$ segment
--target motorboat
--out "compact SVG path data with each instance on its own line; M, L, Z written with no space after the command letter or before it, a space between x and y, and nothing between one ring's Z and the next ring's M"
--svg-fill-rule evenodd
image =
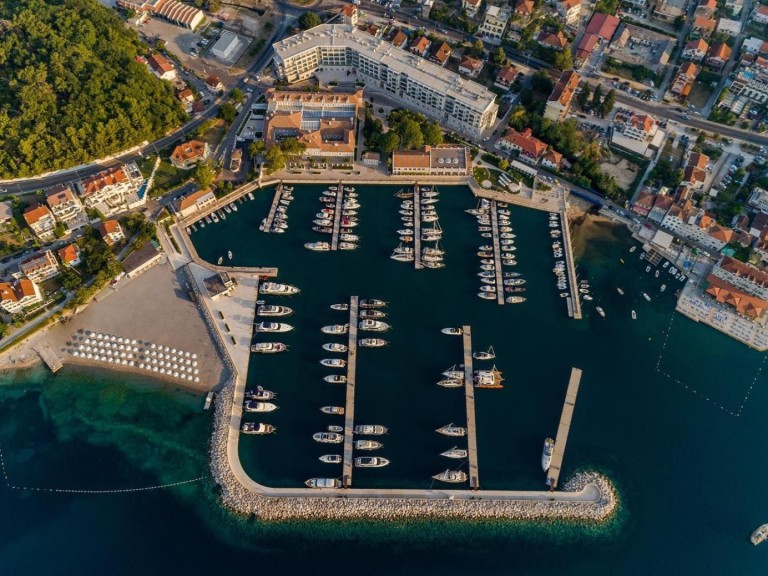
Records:
M390 462L388 459L380 457L358 457L354 459L354 463L355 467L366 468L377 468L387 466Z
M388 341L383 339L377 338L364 338L359 340L358 344L362 347L370 347L374 348L378 347L382 347L388 344Z
M478 273L478 277L483 278L492 279L490 278L495 278L496 274L494 270L496 268L494 267L489 268L491 269L484 270Z
M346 367L346 362L344 359L336 358L330 359L324 359L320 360L320 364L326 367L337 368L342 368Z
M649 266L647 266L645 270L647 274L649 271L650 273L651 268L650 264Z
M463 334L463 329L458 327L449 327L441 329L441 333L448 335L453 335L457 336Z
M624 290L618 287L617 286L617 291L619 294L623 296L625 294Z
M333 232L333 228L328 226L313 226L312 229L315 232L325 234L330 234Z
M266 354L277 353L282 352L287 350L287 346L285 344L277 342L262 342L251 345L251 353L259 353Z
M273 426L268 424L249 422L247 422L242 425L241 429L242 433L246 434L263 435L271 434L275 433L277 429Z
M287 316L293 313L291 308L285 306L271 305L259 305L257 308L257 315L265 317L276 317Z
M481 292L491 292L495 293L496 291L496 287L494 286L481 286L480 289Z
M635 251L637 248L637 246L632 246L629 250L630 253L636 252Z
M338 444L342 442L344 438L342 434L333 432L319 432L314 434L313 433L313 438L316 442L323 443L329 443Z
M361 299L359 303L360 308L379 308L384 307L388 304L382 300L374 299Z
M660 291L663 292L666 290L666 284L662 284L660 288Z
M506 272L504 273L503 274L504 278L513 278L520 277L523 275L519 272Z
M246 412L263 413L271 412L277 409L276 405L270 402L262 402L249 400L244 403L244 409Z
M493 252L481 251L480 251L476 254L481 258L493 258L494 256Z
M448 436L458 437L462 437L466 435L466 428L457 426L451 423L440 428L436 429L436 432Z
M322 242L309 242L304 244L304 247L310 250L317 251L330 251L331 247L329 242L320 241Z
M357 450L375 450L380 448L384 445L381 442L373 440L356 440L353 447Z
M439 455L449 458L456 459L460 459L467 458L469 452L465 449L459 449L458 447L454 447L442 453Z
M593 297L588 294L584 294L583 297L584 300L587 301L592 301L593 299Z
M330 351L328 352L346 353L348 349L346 345L339 343L326 343L322 345L323 350Z
M340 242L338 245L339 250L355 250L359 247L356 243L349 242Z
M651 300L650 296L647 293L643 292L642 295L646 300L650 302Z
M495 277L495 264L481 264L480 269L483 272L489 272L493 273L489 276L485 276L488 277Z
M349 324L342 325L338 324L334 325L325 326L321 328L321 332L325 334L329 334L338 335L347 334L349 328Z
M320 408L321 412L332 415L343 415L345 411L345 407L335 406L325 406Z
M516 238L516 234L511 233L507 232L504 232L500 234L500 238L503 239L512 239Z
M301 290L294 286L272 282L266 282L260 285L259 292L260 294L275 295L294 295L299 293Z
M354 433L364 435L382 435L387 433L388 429L381 425L356 425L354 428Z
M381 321L368 319L364 319L358 323L358 327L362 330L368 331L383 332L389 330L390 326L386 323Z
M492 346L486 351L481 351L473 352L472 356L476 360L490 360L495 358L495 352Z
M656 270L655 275L656 278L658 278L660 274L660 271L658 270Z
M401 253L395 252L389 257L392 259L397 261L406 262L412 262L416 259L413 253Z
M444 482L449 483L462 483L467 480L467 476L466 472L458 470L450 470L448 469L443 472L432 476L433 479Z
M373 319L382 318L386 317L386 313L379 310L372 309L370 310L360 310L359 314L361 318L369 318Z
M487 300L496 300L496 295L495 293L483 292L479 292L477 295L479 298Z
M481 245L483 246L479 246L478 250L481 251L487 251L485 252L493 251L493 246L491 245Z
M256 332L275 333L281 333L288 332L293 330L293 326L288 324L272 322L265 321L255 324L254 329Z
M246 390L243 397L247 400L267 401L275 398L276 394L274 392L265 389L259 386L254 390Z
M480 278L481 283L489 285L494 285L497 283L496 282L495 278L487 278L483 277L485 278Z
M349 304L345 303L336 303L338 304L334 304L330 305L330 308L334 310L341 311L347 311L349 308Z
M305 485L310 488L325 489L333 489L341 487L341 481L337 479L333 478L311 478L306 481Z
M422 264L424 268L433 269L435 269L444 268L446 264L440 261L423 261Z
M635 310L631 310L631 317L634 321L635 320L637 319L637 315Z
M314 219L312 223L318 226L332 226L333 224L333 220L325 218L326 219Z
M340 239L341 241L350 242L355 242L359 241L359 236L355 234L345 233L344 234L340 234Z
M509 278L503 280L503 284L506 286L517 286L525 284L526 282L524 279L520 278Z
M603 309L599 306L598 307L597 305L596 310L601 317L605 318L606 316L606 315Z
M473 380L475 387L480 388L498 389L503 387L502 383L503 379L500 371L495 366L490 370L475 370L473 376Z
M343 459L341 455L333 454L328 455L323 455L319 457L319 460L324 463L333 464L337 464L342 463Z
M442 387L449 388L456 388L464 386L464 381L460 379L454 378L446 378L437 382L437 385Z
M548 471L551 464L552 458L554 451L555 441L551 438L545 438L542 456L541 461L542 468L544 472Z
M339 433L341 433L345 430L343 426L335 425L330 425L326 427L329 432Z

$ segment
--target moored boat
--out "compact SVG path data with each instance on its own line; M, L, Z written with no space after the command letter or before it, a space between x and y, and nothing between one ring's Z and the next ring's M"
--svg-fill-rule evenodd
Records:
M551 462L555 444L553 438L546 438L544 444L541 462L543 471L545 472L549 469Z
M486 351L473 352L472 357L477 360L490 360L495 358L495 352L492 346Z
M474 372L473 379L475 387L480 388L498 389L503 387L502 383L503 379L500 371L494 366L491 370L475 370Z
M324 406L320 408L322 413L333 415L343 415L345 411L345 407L335 406Z
M249 422L247 422L242 425L241 429L242 433L247 434L263 435L275 433L277 429L273 426L268 424Z
M354 463L355 467L368 468L377 468L387 466L390 462L388 459L380 457L358 457L354 459Z
M463 329L458 327L448 327L441 329L441 333L448 335L462 335L463 333Z
M462 437L466 435L466 428L457 426L451 423L439 428L435 431L446 436L458 437Z
M768 524L764 524L760 526L751 534L750 539L753 545L757 545L768 539Z
M339 343L326 343L322 345L322 348L327 351L332 352L342 353L346 353L348 349L346 345Z
M344 368L346 365L346 361L342 359L338 358L333 358L331 359L324 359L320 360L320 364L326 367L339 368Z
M386 434L388 430L385 426L381 425L356 425L354 428L354 433L364 435L381 435Z
M244 403L244 410L247 412L261 413L265 413L275 411L278 407L274 403L268 402L262 402L249 400Z
M433 479L444 482L449 483L461 483L467 481L467 476L466 472L458 470L450 470L448 469L441 473L432 476Z
M332 443L337 444L343 442L344 436L341 434L333 432L319 432L314 434L313 433L313 438L316 442L323 443Z
M324 381L329 383L336 384L345 384L347 381L347 377L343 375L333 374L335 375L329 375L324 377Z
M358 450L375 450L380 448L384 445L381 442L373 440L356 440L354 444L354 448Z
M378 347L382 347L388 344L388 341L383 339L377 338L364 338L359 340L358 344L362 347L370 347L374 348Z
M455 446L448 450L441 453L440 455L448 458L457 459L462 459L468 457L468 450L459 448Z
M339 311L347 311L349 308L349 304L345 303L340 303L338 304L332 304L330 307L331 309Z
M329 334L338 335L347 334L349 328L349 324L339 325L335 325L325 326L321 328L321 332L325 334Z
M251 353L259 353L268 354L282 352L287 350L287 346L285 344L277 342L262 342L251 345Z
M375 319L382 318L386 317L386 313L382 311L373 309L367 310L369 309L364 309L359 312L359 316L362 318L368 318Z
M259 305L257 308L257 315L265 317L278 317L290 315L293 312L291 308L285 306L271 305Z
M463 380L455 378L446 378L437 382L437 385L442 387L449 388L456 388L464 386Z
M265 321L255 324L254 329L256 332L273 333L283 333L288 332L293 330L293 326L283 323Z
M323 241L319 242L309 242L304 244L304 247L310 250L315 251L330 251L331 247L330 243Z
M259 291L261 294L276 295L293 295L299 293L300 291L297 287L289 285L272 282L266 282L262 284L261 283Z
M306 481L305 485L310 488L325 489L331 489L340 488L341 484L340 480L333 478L311 478Z
M607 316L602 308L603 307L598 306L595 308L599 315L604 318Z
M323 455L319 457L319 460L324 463L335 464L342 463L343 459L341 455L333 454L328 455Z
M358 325L359 329L366 331L383 332L389 330L390 326L386 323L381 321L368 319L362 319Z
M277 395L273 392L265 389L259 386L254 390L246 390L244 396L245 400L257 400L262 401L274 399Z
M379 308L384 307L388 304L382 300L374 299L361 299L359 303L360 308Z
M521 303L526 301L526 298L518 296L510 296L505 299L505 303L512 304Z

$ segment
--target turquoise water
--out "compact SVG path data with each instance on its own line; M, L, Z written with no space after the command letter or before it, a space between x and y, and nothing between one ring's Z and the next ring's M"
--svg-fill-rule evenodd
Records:
M207 227L194 237L202 256L214 261L231 248L237 264L277 264L281 280L302 287L303 293L286 303L297 310L289 322L300 328L285 337L291 353L254 362L250 378L278 392L281 409L268 419L281 429L276 436L243 441L242 458L253 477L277 485L293 485L328 468L315 460L324 451L309 438L332 420L316 408L343 400L342 388L322 382L320 326L341 320L327 305L356 294L388 300L391 347L359 352L357 420L390 426L382 454L393 461L389 468L354 473L356 486L426 486L441 460L435 453L450 446L431 430L451 420L462 422L461 394L434 386L440 372L461 358L460 340L439 334L440 327L470 322L479 348L494 344L506 386L502 391L477 391L480 477L483 487L541 487L539 461L542 439L555 433L570 366L585 370L565 459L564 476L581 467L602 469L617 484L623 502L619 520L602 531L583 526L414 522L406 525L289 523L269 526L231 517L217 505L216 488L207 480L169 489L119 494L79 494L0 489L0 569L7 574L38 574L46 570L69 574L206 573L222 569L267 570L275 574L338 573L341 560L353 563L355 573L496 574L748 574L764 569L767 548L754 548L746 539L753 528L768 519L767 471L759 453L767 438L762 416L767 399L762 365L765 357L674 313L673 282L663 295L634 254L625 231L607 227L589 240L578 267L608 315L604 320L589 309L583 322L569 321L554 285L545 214L513 210L520 266L528 281L527 303L501 307L476 299L476 246L481 243L471 218L461 212L474 203L463 189L445 190L437 207L445 233L447 269L418 271L387 258L396 240L396 205L390 191L361 191L361 250L356 253L313 254L301 248L319 204L303 192L289 210L290 232L277 237L255 231L272 198L263 193L217 227ZM164 390L147 380L67 369L55 377L39 372L10 374L0 392L0 442L12 486L94 490L139 488L194 479L206 474L210 414L200 411L202 399ZM639 296L644 290L654 298L650 304Z

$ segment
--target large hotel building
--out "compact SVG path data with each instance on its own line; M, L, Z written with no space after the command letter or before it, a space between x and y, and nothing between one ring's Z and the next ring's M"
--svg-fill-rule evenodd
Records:
M324 24L273 44L275 68L280 77L290 83L310 78L320 67L325 71L338 70L342 81L348 71L355 72L357 80L365 82L368 89L384 92L404 106L436 119L445 129L452 129L475 137L492 126L497 114L498 106L495 102L495 94L479 84L464 78L424 59L399 48L380 38L374 37L352 26L344 24Z

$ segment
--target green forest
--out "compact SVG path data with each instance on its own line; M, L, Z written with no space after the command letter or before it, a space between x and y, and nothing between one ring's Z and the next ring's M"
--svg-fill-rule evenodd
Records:
M135 58L146 52L134 31L127 30L115 13L101 6L94 0L3 0L0 4L0 159L0 178L24 177L76 165L111 154L161 135L184 120L185 116L169 84L156 78Z

